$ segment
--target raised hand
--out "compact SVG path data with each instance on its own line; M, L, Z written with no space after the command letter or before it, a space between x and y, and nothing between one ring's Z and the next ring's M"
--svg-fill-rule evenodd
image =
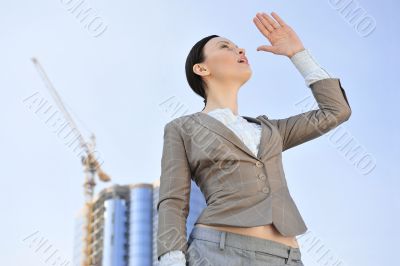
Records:
M258 47L256 51L263 51L270 52L275 54L288 56L289 58L297 52L301 51L305 49L301 41L297 35L292 28L288 25L273 11L271 14L275 20L271 18L267 13L261 12L262 13L257 13L253 20L253 21L261 33L267 38L271 45L263 45Z

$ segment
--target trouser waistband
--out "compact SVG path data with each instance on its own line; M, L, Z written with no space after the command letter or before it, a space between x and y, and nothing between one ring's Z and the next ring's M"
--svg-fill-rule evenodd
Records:
M301 253L299 248L292 247L272 240L238 234L235 233L222 231L211 228L200 227L194 226L190 235L189 240L189 244L193 238L198 239L219 243L219 247L222 251L225 246L229 246L246 250L265 252L286 258L290 261L292 259L297 260L301 260Z

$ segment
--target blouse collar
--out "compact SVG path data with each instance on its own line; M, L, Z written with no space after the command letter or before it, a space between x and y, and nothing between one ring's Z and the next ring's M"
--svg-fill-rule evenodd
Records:
M226 123L233 123L237 121L238 119L240 120L243 118L239 115L235 115L230 108L226 107L227 108L217 108L207 113L222 120Z

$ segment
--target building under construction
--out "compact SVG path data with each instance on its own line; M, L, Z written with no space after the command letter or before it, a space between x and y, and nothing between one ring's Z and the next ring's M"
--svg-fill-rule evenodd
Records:
M121 186L117 185L112 186L103 190L94 197L90 216L86 212L87 208L82 208L76 219L73 262L74 266L91 265L100 266L145 266L158 265L157 256L156 257L157 243L156 239L158 224L158 217L156 209L159 192L159 179L152 184L142 183ZM187 238L191 231L196 220L206 205L204 197L196 184L192 181L190 205L190 210L187 221ZM86 222L86 217L90 217L88 222Z
M75 134L82 152L81 157L84 173L83 189L85 201L76 219L73 260L74 266L145 266L158 265L157 256L157 243L156 239L158 226L158 214L156 209L159 193L159 180L152 184L142 183L131 185L113 185L103 190L95 196L96 179L102 182L111 182L111 177L102 170L101 164L95 154L97 155L95 137L93 132L89 142L85 139L63 101L51 82L39 61L35 58L31 58L33 63L57 106L63 115L66 122ZM190 233L195 222L206 205L203 194L192 180L190 200L190 210L187 222L187 232Z

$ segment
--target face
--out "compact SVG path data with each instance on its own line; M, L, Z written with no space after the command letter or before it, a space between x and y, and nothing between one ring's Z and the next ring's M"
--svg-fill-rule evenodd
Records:
M246 62L247 58L245 55L245 51L243 48L239 48L236 44L225 38L221 37L216 37L209 40L204 47L205 60L201 63L193 66L193 70L205 79L214 79L223 82L237 82L241 85L245 83L251 76L252 72L250 65Z

